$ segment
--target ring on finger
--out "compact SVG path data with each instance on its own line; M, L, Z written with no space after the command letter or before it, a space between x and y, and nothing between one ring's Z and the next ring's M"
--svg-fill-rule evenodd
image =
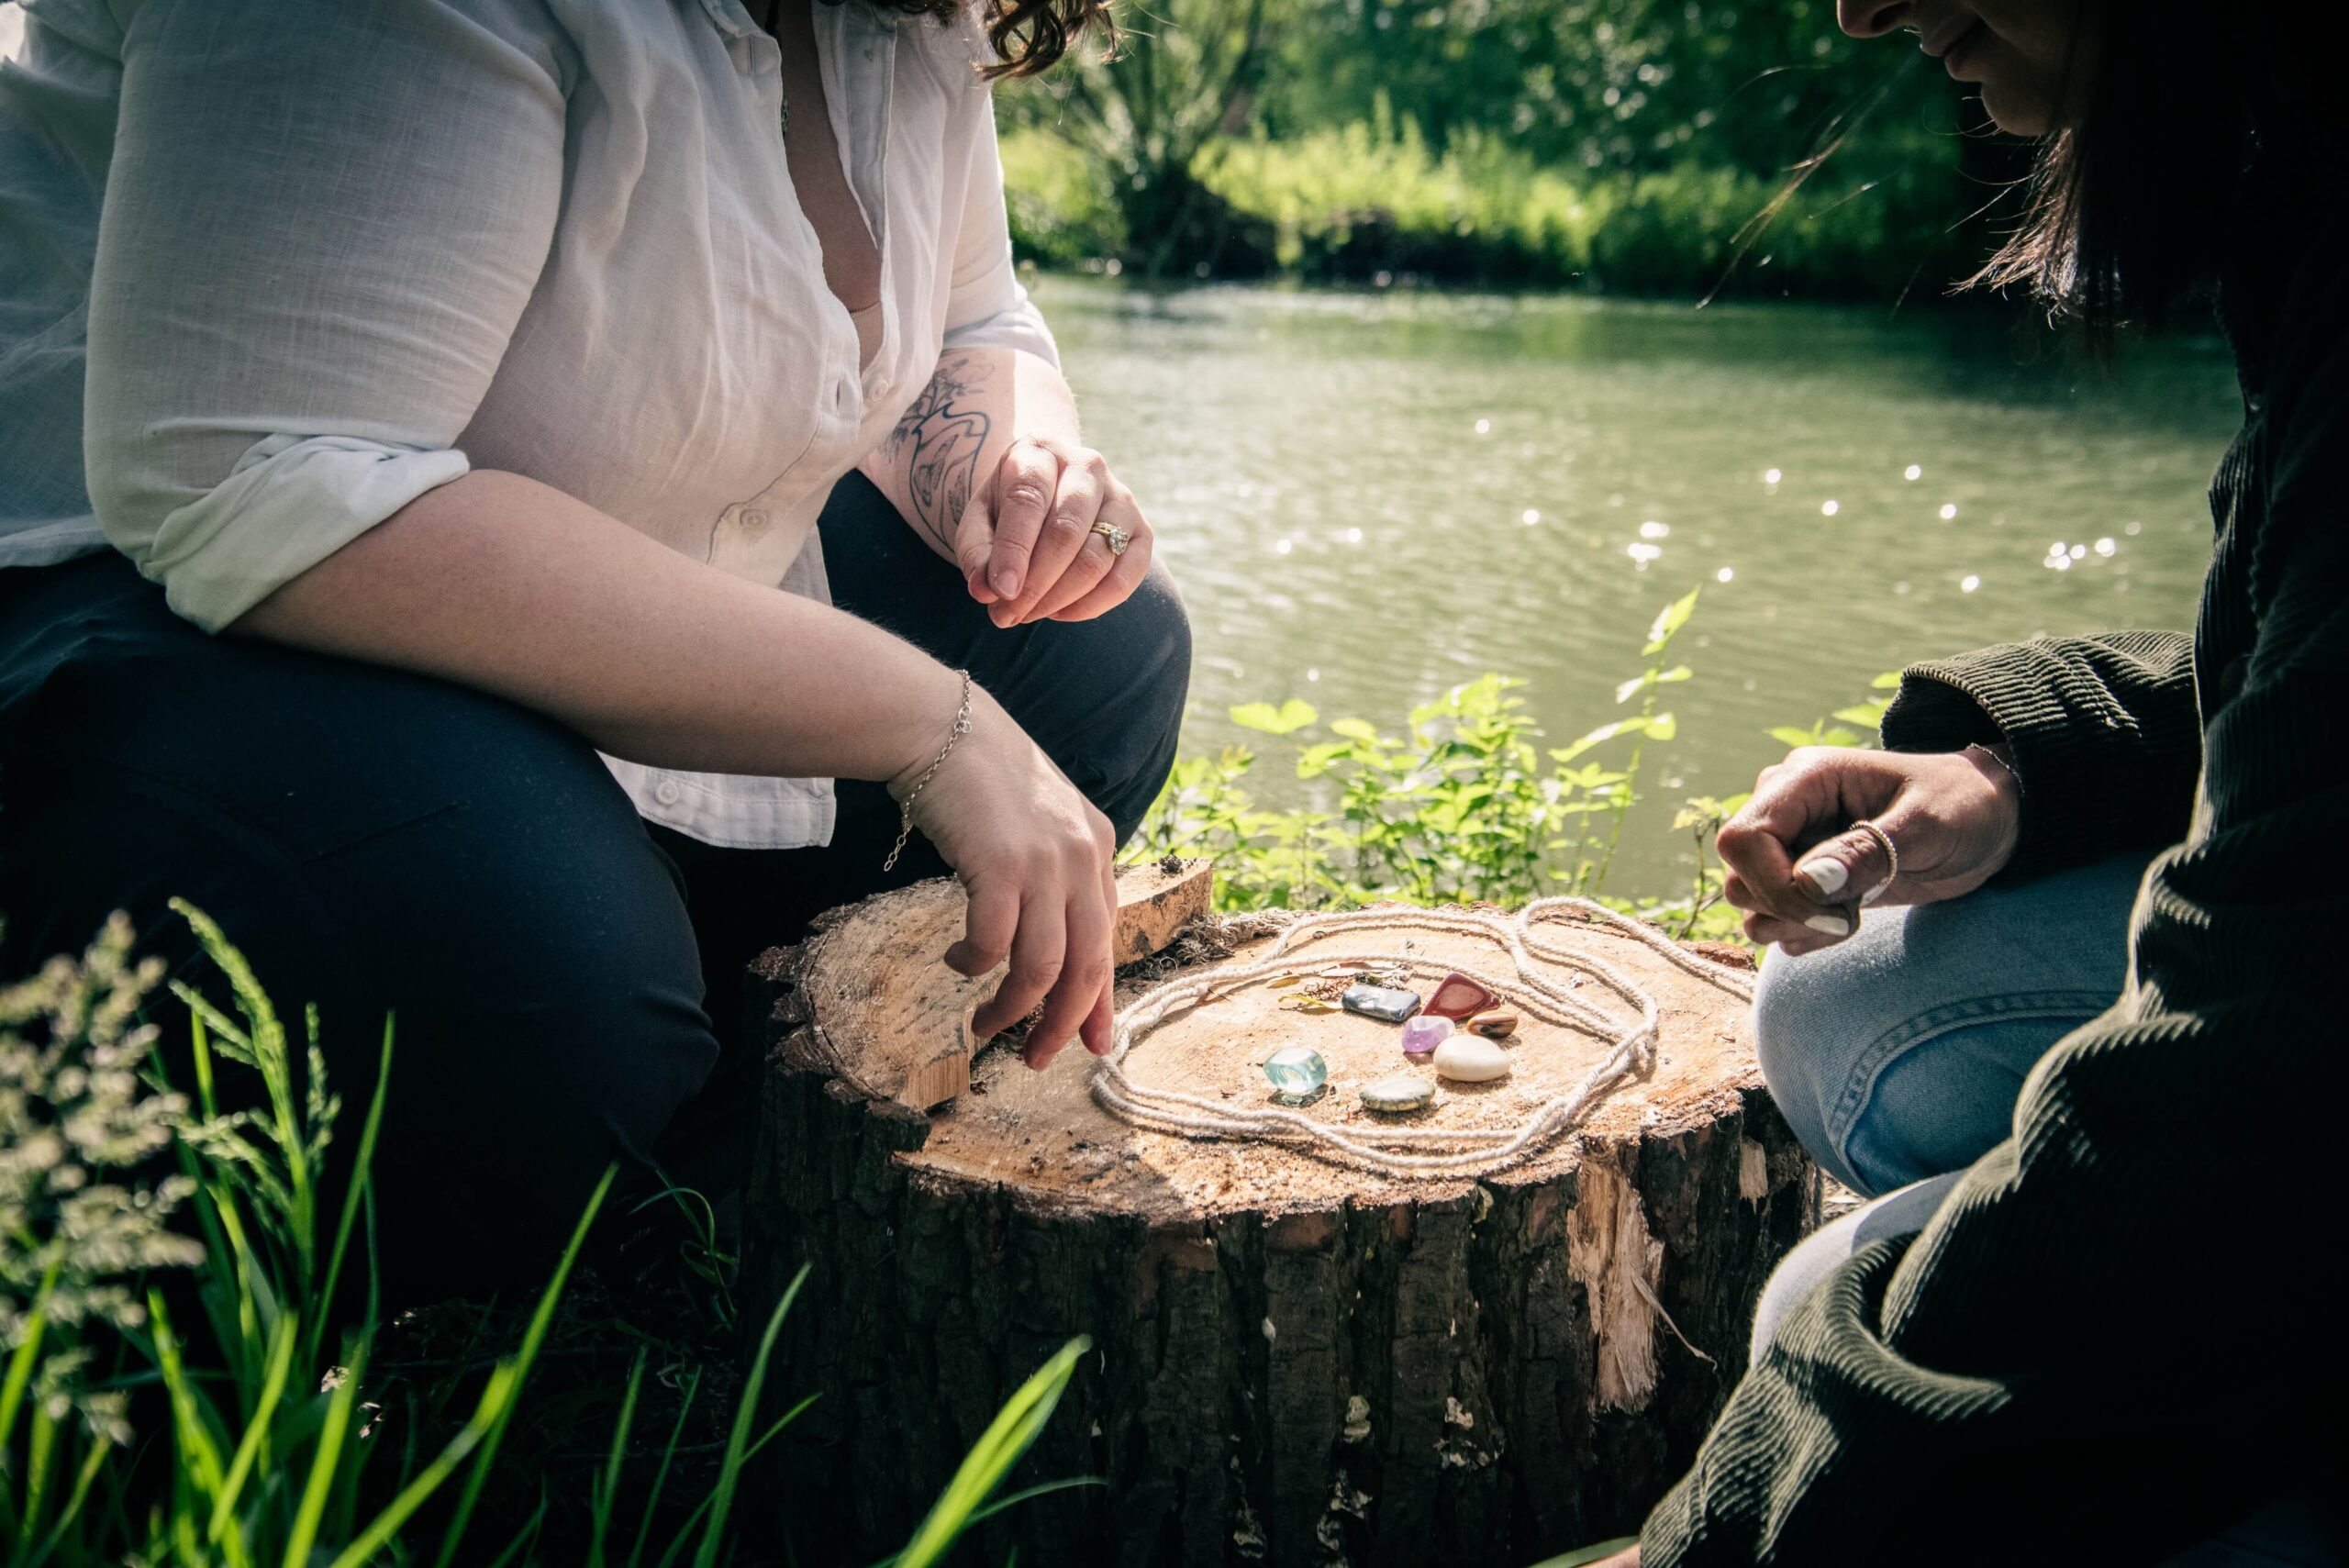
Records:
M1131 543L1131 536L1128 530L1106 521L1097 520L1091 525L1090 532L1102 538L1113 558L1123 555Z
M1853 824L1854 830L1864 831L1872 837L1883 851L1887 862L1887 872L1884 877L1860 898L1859 904L1864 906L1873 904L1886 893L1898 875L1898 852L1891 838L1881 827L1867 819L1859 819Z

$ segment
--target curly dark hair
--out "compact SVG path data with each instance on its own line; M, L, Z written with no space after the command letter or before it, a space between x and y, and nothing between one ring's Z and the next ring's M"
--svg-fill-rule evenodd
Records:
M976 0L989 43L998 61L983 73L989 81L1032 76L1050 69L1087 30L1098 33L1106 50L1116 46L1117 31L1109 0ZM951 22L972 0L868 0L880 8Z

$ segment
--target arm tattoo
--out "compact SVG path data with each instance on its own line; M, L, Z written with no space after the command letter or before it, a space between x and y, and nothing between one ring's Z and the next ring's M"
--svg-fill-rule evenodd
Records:
M974 489L979 457L992 427L992 417L977 406L992 376L992 368L984 361L952 355L942 361L931 381L895 427L887 441L893 459L905 464L916 523L952 559L956 528Z

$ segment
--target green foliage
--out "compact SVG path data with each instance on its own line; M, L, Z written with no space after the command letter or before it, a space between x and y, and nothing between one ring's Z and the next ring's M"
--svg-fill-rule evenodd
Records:
M1240 273L1275 272L1312 281L1362 281L1381 275L1531 286L1595 285L1629 292L1846 297L1901 284L1924 262L1954 272L1938 162L1863 184L1831 172L1787 195L1788 180L1692 163L1637 175L1569 173L1542 165L1507 138L1465 130L1439 150L1413 125L1385 120L1327 128L1276 140L1261 134L1214 144L1199 157L1198 180L1226 226L1215 265ZM1003 139L1014 240L1021 254L1054 267L1079 267L1131 253L1126 232L1083 152L1044 131L1020 130Z
M418 1443L418 1421L387 1432L373 1297L353 1330L338 1332L334 1307L361 1220L370 1214L369 1176L394 1048L388 1023L346 1195L324 1208L319 1183L342 1104L327 1087L315 1014L306 1018L306 1068L297 1086L286 1029L239 953L201 912L178 904L227 987L231 1011L175 982L191 1020L192 1096L166 1084L140 1005L162 978L159 964L133 962L129 924L117 916L80 960L56 960L34 979L0 990L0 1554L17 1568L57 1562L349 1568L375 1563L540 1563L547 1505L484 1539L484 1489L516 1463L501 1456L611 1176L596 1190L515 1348L469 1380L471 1412L443 1441ZM690 1385L640 1518L618 1518L619 1474L645 1380L641 1355L630 1373L604 1462L590 1489L591 1562L714 1567L737 1551L732 1508L746 1468L810 1400L752 1432L775 1339L800 1287L796 1280L763 1328L708 1491L679 1528L662 1528L657 1506L694 1401ZM907 1549L907 1563L933 1563L971 1523L1048 1487L986 1501L1048 1419L1085 1344L1075 1340L1013 1396ZM189 1336L166 1307L165 1275L201 1264L172 1299L195 1302L203 1330ZM156 1430L136 1430L137 1391L150 1390ZM256 1095L226 1094L227 1076L245 1073ZM462 1397L454 1377L424 1403ZM152 1166L169 1157L181 1168L158 1179Z
M1602 895L1624 819L1635 801L1648 747L1675 739L1677 721L1659 697L1693 673L1667 656L1698 600L1694 589L1660 611L1642 651L1645 667L1617 688L1617 704L1634 708L1559 748L1543 749L1515 679L1488 673L1412 709L1394 731L1353 717L1322 724L1318 711L1301 701L1241 705L1230 713L1239 726L1299 740L1295 773L1318 786L1318 804L1292 812L1260 809L1244 784L1256 756L1243 747L1180 761L1128 854L1136 860L1206 853L1219 862L1219 898L1223 908L1345 906L1384 897L1427 905L1483 900L1513 903L1556 893ZM1637 906L1689 931L1714 929L1719 879L1699 875L1691 897ZM1706 822L1717 827L1722 805L1709 801Z
M1981 121L1937 75L1841 35L1829 0L1757 6L1690 0L1167 0L1127 19L1119 59L1081 58L1001 94L1008 191L1019 253L1058 266L1115 261L1147 276L1284 274L1321 281L1406 277L1540 287L1588 279L1612 289L1648 293L1889 297L1930 270L1927 289L1969 272L1987 248L1982 229L1958 233L1985 194L2020 174L2009 149L1958 131Z
M1356 717L1324 722L1308 703L1243 704L1230 714L1239 726L1297 740L1294 772L1316 789L1311 806L1288 811L1260 807L1246 784L1258 756L1243 746L1180 760L1126 856L1135 861L1205 855L1216 859L1219 909L1347 907L1383 898L1426 905L1483 901L1511 904L1564 893L1596 897L1687 937L1738 940L1738 916L1721 901L1721 870L1709 856L1715 833L1749 796L1690 796L1672 818L1671 831L1688 833L1695 855L1687 891L1620 897L1608 891L1614 855L1653 749L1677 740L1679 721L1662 698L1695 673L1669 654L1699 602L1694 589L1661 608L1641 651L1643 666L1616 687L1617 706L1631 708L1559 747L1546 748L1526 711L1521 681L1488 673L1411 710L1394 731ZM1858 744L1857 733L1824 719L1810 729L1772 729L1787 744ZM1881 694L1837 717L1871 727L1888 698ZM1878 695L1898 683L1889 674L1875 681Z

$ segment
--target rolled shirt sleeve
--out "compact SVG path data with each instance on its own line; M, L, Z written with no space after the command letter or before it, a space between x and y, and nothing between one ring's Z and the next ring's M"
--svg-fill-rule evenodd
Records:
M125 10L121 106L91 287L84 449L92 506L106 539L164 588L173 610L211 631L225 628L273 592L428 491L468 472L460 439L499 366L547 256L562 194L565 70L537 0L148 0Z
M943 342L945 349L1005 348L1026 351L1059 367L1057 346L1044 317L1019 279L1012 255L999 153L991 101L981 106L979 133L974 139L969 187L956 245Z

